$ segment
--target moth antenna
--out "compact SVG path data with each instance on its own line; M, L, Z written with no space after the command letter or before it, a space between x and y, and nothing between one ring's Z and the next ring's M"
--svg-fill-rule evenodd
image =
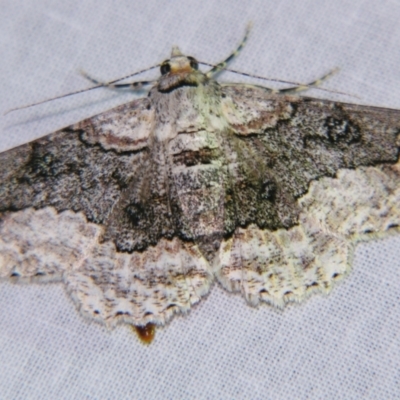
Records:
M338 66L323 76L307 84L299 84L293 87L275 90L272 92L275 93L281 94L286 93L284 94L291 93L295 93L307 90L312 88L319 87L324 81L328 79L339 71L339 70ZM340 94L346 94L336 91L331 91Z
M28 108L48 102L62 98L81 93L92 90L97 88L102 87L102 85L98 85L93 87L83 89L69 93L54 97L46 99L41 101L18 107L7 110L3 115L6 115L12 112Z
M85 72L81 70L80 72L83 77L84 77L97 86L94 87L104 87L112 89L123 89L130 88L135 90L139 90L144 86L151 84L155 82L155 80L147 81L138 81L130 83L122 84L117 84L113 83L116 81L110 82L101 82L90 76ZM121 78L124 79L126 78Z
M28 108L48 102L59 99L67 97L73 95L85 92L102 87L114 85L113 84L120 81L153 69L157 68L161 65L156 63L156 65L136 72L106 83L106 84L98 82L87 75L81 71L81 73L88 79L93 82L97 82L95 86L88 88L83 89L72 92L58 96L50 98L23 106L10 109L2 115L6 115L11 112ZM143 86L147 82L146 85L153 81L143 81L139 86L139 84L135 85L135 83L129 84L134 88L138 89Z
M312 83L310 84L306 84L293 81L284 80L275 78L269 78L253 74L247 73L233 69L228 68L224 68L224 71L226 71L257 79L274 82L289 84L296 85L296 87L305 87L310 88L310 85L319 90L331 93L339 94L349 96L355 98L361 98L356 95L330 89L318 87ZM338 72L339 68L337 67L331 71L323 77L315 81L316 82L322 83L321 80L324 81L334 74ZM213 65L205 62L198 61L198 62L207 66L213 67ZM275 89L270 89L273 90L275 93ZM293 89L292 87L287 89ZM281 89L284 90L286 89Z
M252 27L252 23L251 22L247 25L246 29L245 34L242 40L236 50L234 51L223 61L214 66L206 74L207 77L211 77L219 72L224 69L225 69L228 64L238 55L245 45L248 39L250 31Z

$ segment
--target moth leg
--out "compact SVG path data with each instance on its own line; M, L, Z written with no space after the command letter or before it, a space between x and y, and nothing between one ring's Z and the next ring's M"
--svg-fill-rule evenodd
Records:
M252 25L250 22L246 28L245 34L242 40L239 45L225 60L221 62L216 65L205 74L209 78L216 74L225 68L240 52L245 45L248 39L249 35Z
M282 89L277 89L272 92L275 94L285 94L296 93L320 86L324 81L328 79L333 75L338 72L339 68L335 68L329 72L325 75L314 81L310 83Z
M101 82L88 75L85 71L80 71L81 75L87 79L91 82L98 86L106 87L112 89L129 89L139 90L144 86L154 83L154 81L140 81L129 83L115 84L117 83L111 82Z

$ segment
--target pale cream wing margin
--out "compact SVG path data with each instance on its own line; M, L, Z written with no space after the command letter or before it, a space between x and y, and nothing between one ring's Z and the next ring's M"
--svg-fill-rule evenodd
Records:
M142 99L118 107L35 141L0 154L0 195L2 206L0 217L0 278L20 282L48 282L63 281L82 314L112 327L122 322L143 326L149 323L165 324L176 312L186 312L208 292L212 278L208 265L197 248L178 239L162 239L143 251L119 252L113 242L102 240L109 215L124 192L120 186L131 181L140 185L150 178L145 176L146 166L152 163L148 149L153 131L154 111L149 106L148 99Z
M382 237L391 233L399 232L400 220L400 162L391 162L353 168L341 168L331 177L324 176L310 182L308 191L296 199L299 215L298 224L288 229L261 229L255 224L237 228L233 236L223 241L219 250L218 260L215 264L215 273L221 284L229 291L241 292L250 304L256 305L263 301L281 308L288 302L299 302L314 292L328 293L332 287L332 283L341 279L350 271L355 247L358 242ZM325 112L331 118L330 110L337 106L347 115L353 116L352 123L359 126L364 139L373 140L375 132L384 132L392 141L383 142L379 150L386 151L398 158L400 143L399 131L400 121L400 111L344 104L312 99L304 105L301 97L267 96L262 89L254 88L238 91L236 86L226 86L225 114L238 136L245 137L250 136L260 138L270 127L275 132L285 132L278 127L282 121L288 130L312 131L315 137L319 135L325 140L323 129L319 129L326 121ZM295 109L305 107L297 115ZM340 137L332 146L340 145ZM282 170L282 174L287 174L288 170Z

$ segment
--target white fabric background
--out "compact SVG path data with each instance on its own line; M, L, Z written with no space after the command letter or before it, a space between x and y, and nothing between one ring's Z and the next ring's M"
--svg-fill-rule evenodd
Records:
M126 326L108 332L105 327L82 318L60 284L38 285L0 284L0 399L121 399L194 398L198 399L323 398L400 398L400 235L358 247L352 274L327 297L315 296L300 305L291 305L282 313L268 307L250 308L240 296L227 293L215 284L209 296L184 317L177 317L164 329L159 330L153 344L145 348ZM99 90L5 115L7 109L86 87L88 83L77 72L81 67L102 80L113 79L157 63L168 57L172 44L178 44L183 51L213 64L225 57L240 40L248 20L255 22L251 38L233 67L253 74L307 82L338 66L342 70L323 86L359 96L342 100L400 109L400 2L395 0L273 0L245 1L235 0L167 1L2 0L0 18L0 150L6 149L41 136L132 99L135 95ZM311 95L335 99L340 97L324 92L312 90ZM244 81L243 77L225 74L220 79ZM157 76L155 71L145 76Z

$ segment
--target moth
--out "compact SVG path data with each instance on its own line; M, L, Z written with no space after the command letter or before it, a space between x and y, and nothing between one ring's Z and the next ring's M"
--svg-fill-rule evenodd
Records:
M234 53L206 73L200 72L197 60L173 48L171 57L159 65L161 74L156 81L127 84L104 84L91 80L98 86L138 88L151 83L148 96L122 105L39 139L0 154L0 279L21 282L62 282L81 313L112 328L121 323L133 325L143 340L150 342L154 338L155 327L164 325L176 314L185 314L208 293L215 281L230 292L240 292L250 305L256 306L263 302L282 308L289 302L300 302L314 292L328 293L333 284L349 272L355 245L361 241L399 231L400 217L399 110L362 106L298 96L298 92L319 82L278 91L255 85L219 82L213 78L242 49L248 34Z

